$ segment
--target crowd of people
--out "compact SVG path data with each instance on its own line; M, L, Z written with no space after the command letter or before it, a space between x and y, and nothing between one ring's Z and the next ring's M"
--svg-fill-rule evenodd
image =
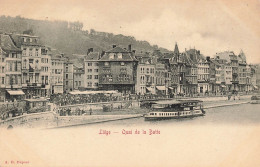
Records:
M50 97L50 102L51 102L57 105L61 106L70 105L81 104L90 103L107 102L112 101L116 101L120 100L120 97L118 96L114 96L111 94L79 94L75 95L71 94L55 94Z
M72 109L68 107L69 108L61 108L57 110L57 114L59 114L59 116L75 116L88 115L92 115L92 109L91 109L88 111L78 108L77 108L74 110L72 110Z

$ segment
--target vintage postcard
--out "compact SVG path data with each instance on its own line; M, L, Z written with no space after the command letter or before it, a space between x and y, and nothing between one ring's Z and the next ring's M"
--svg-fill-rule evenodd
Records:
M0 167L157 167L260 167L260 47L260 0L106 0L0 0Z

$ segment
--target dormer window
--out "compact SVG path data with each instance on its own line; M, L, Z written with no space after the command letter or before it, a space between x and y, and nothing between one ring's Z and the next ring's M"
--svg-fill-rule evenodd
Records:
M124 66L126 64L123 62L121 62L121 66Z
M122 59L122 53L118 53L118 59Z
M114 59L114 54L112 53L109 54L109 59Z
M32 38L30 38L30 44L32 42Z
M105 66L109 66L109 62L105 62Z

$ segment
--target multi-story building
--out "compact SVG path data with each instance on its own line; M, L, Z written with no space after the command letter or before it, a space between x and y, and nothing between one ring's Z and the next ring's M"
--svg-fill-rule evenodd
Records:
M191 95L197 94L198 84L198 67L197 62L199 58L198 59L200 52L194 49L189 49L191 50L185 51L184 56L185 56L186 72L185 76L187 81L186 92L186 94Z
M128 50L122 48L114 45L112 49L105 52L105 54L100 58L99 65L99 87L100 89L111 90L118 90L118 91L126 94L135 93L135 88L137 72L137 66L138 62L135 57L133 52L131 50L131 46L129 46Z
M59 52L58 50L54 49L52 49L50 54L51 56L51 94L60 94L64 93L63 89L63 85L64 67L64 54Z
M226 93L231 91L232 82L231 84L232 78L232 68L230 64L229 63L228 64L226 59L221 59L218 57L216 57L215 60L216 61L219 63L221 69L220 72L220 81L221 83L220 88L220 92L222 93Z
M42 81L40 77L41 77L41 67L42 49L45 50L45 49L41 43L40 43L39 38L40 37L31 35L23 34L12 34L12 38L16 45L16 46L22 50L22 88L26 95L26 98L31 98L34 96L42 96L46 94L46 90L44 87L42 90ZM46 55L44 55L43 58L46 58ZM44 73L46 73L45 70Z
M70 58L65 57L64 62L64 70L63 81L64 79L63 84L63 88L65 93L70 93L68 92L73 91L73 62L68 59Z
M238 59L236 55L235 56L234 52L230 51L227 51L223 52L217 53L215 57L220 57L218 58L227 60L227 64L228 63L231 65L232 69L232 91L238 91L239 78L238 71Z
M242 50L241 50L240 54L238 56L238 77L239 81L238 88L239 91L246 91L247 79L247 72L246 65L247 67L246 58Z
M84 63L83 61L79 62L81 61L75 61L73 64L73 82L74 80L73 89L76 90L84 90ZM92 75L88 75L87 77L88 79L92 79Z
M250 71L251 83L252 87L252 91L255 90L257 90L258 89L256 79L257 79L256 74L257 70L257 66L255 65L249 65L250 67L251 73Z
M209 61L208 63L204 57L202 57L197 61L198 63L198 89L198 93L200 93L204 94L209 92Z
M85 86L83 86L87 89L98 89L99 83L99 65L100 53L96 52L92 52L93 50L92 48L88 50L90 51L87 56L86 55L84 61L85 71L84 82Z
M227 92L231 92L232 90L232 68L230 64L230 63L225 62L224 69L224 79L225 85L224 85L226 93Z
M21 50L15 46L15 45L10 36L11 35L5 34L0 34L0 72L1 70L0 77L1 78L0 85L0 101L19 99L21 99L21 95L24 95L23 91L21 90L22 86L21 81L22 76L21 69L21 59L22 61L21 54Z
M155 69L155 65L151 56L152 55L150 55L146 53L140 53L135 55L138 61L137 72L136 84L135 89L136 93L139 94L143 95L146 94L155 94L156 92L155 86L156 82Z
M41 92L40 96L43 97L49 97L51 94L51 87L50 83L51 73L51 55L49 53L51 48L43 47L41 49L41 58L40 65L41 69L40 76L41 88Z

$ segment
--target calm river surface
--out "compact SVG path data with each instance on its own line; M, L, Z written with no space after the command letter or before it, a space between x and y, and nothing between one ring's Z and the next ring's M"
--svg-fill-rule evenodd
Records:
M97 124L93 125L86 125L89 126L133 126L154 125L159 126L176 125L199 125L216 124L214 125L221 124L228 124L226 125L234 124L245 125L256 124L260 124L260 104L242 104L240 105L230 106L213 108L209 109L206 109L206 115L202 117L189 118L179 119L172 119L156 121L144 121L144 118L139 118L123 120L104 123Z
M260 166L259 156L260 144L259 146L260 126L260 104L243 104L240 105L207 109L205 117L198 117L190 119L177 119L157 121L144 121L144 118L131 119L111 122L87 125L68 128L45 130L24 130L14 129L11 131L0 131L0 150L5 150L1 156L0 167L5 161L20 160L29 161L31 166L105 166L109 167L114 166L169 166L188 167L199 166L203 167L236 166ZM161 133L149 135L150 130L156 131ZM124 134L125 131L132 132L131 134ZM139 130L140 134L134 132ZM144 131L148 132L146 134L142 133Z

